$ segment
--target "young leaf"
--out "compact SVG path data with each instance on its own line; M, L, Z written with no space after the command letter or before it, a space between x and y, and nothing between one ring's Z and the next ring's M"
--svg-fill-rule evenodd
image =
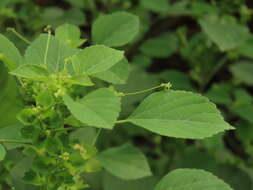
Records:
M74 48L78 47L84 43L85 41L84 39L80 39L81 34L80 30L77 26L69 24L65 24L58 27L57 28L55 32L55 35L57 39L69 46Z
M247 27L237 24L223 22L215 20L201 19L199 22L203 30L212 41L219 47L221 51L226 51L231 50L238 47L243 44L248 37L249 31ZM226 34L227 35L222 35L222 34Z
M114 84L124 84L126 81L128 77L129 73L129 64L126 58L123 59L113 66L108 70L100 73L95 74L94 77L96 77L100 79L108 82Z
M211 136L215 134L232 128L229 124L225 122L216 107L206 98L200 95L189 92L183 91L174 91L171 90L167 91L163 91L154 93L146 98L139 106L135 111L127 120L135 124L151 131L157 133L161 135L182 138L198 139Z
M253 85L253 74L252 76L253 70L253 62L246 61L242 61L237 63L236 63L230 66L230 70L234 76L244 83L249 85Z
M18 50L11 41L6 38L6 37L1 34L0 35L0 60L4 60L3 61L10 70L14 69L21 64L23 59Z
M28 64L39 64L43 65L43 64L51 71L59 71L63 70L64 66L64 62L65 58L67 58L75 54L78 50L73 48L71 48L66 45L53 36L46 34L42 34L34 41L32 43L27 49L25 53L25 57L27 65Z
M193 169L178 169L173 171L164 177L158 184L155 188L154 190L186 190L190 189L195 190L202 190L206 189L211 190L232 190L232 188L220 179L217 178L217 177L210 173L203 170Z
M123 59L123 51L121 51L114 49L101 45L94 45L96 46L91 46L84 49L84 50L80 51L75 55L72 58L73 67L77 74L82 74L84 73L88 75L93 75L107 70L117 63L121 60Z
M112 129L115 123L120 111L120 98L111 90L105 88L101 88L90 93L83 98L78 101L74 101L70 96L66 95L63 98L65 104L73 115L79 120L83 123L94 127Z
M111 148L103 152L98 155L98 159L101 163L103 167L115 176L125 180L132 180L147 177L152 175L147 161L145 157L140 150L128 144L119 147L113 148Z
M47 80L49 76L49 72L41 65L29 64L23 64L16 69L9 73L11 74L20 77L36 80L43 81Z
M0 161L1 161L5 158L6 152L6 151L2 144L0 144Z
M134 37L138 34L139 28L139 19L135 15L125 12L118 12L108 15L100 16L94 23L92 27L92 38L94 43L99 44L103 44L112 47L117 47L122 46L128 43L133 40Z

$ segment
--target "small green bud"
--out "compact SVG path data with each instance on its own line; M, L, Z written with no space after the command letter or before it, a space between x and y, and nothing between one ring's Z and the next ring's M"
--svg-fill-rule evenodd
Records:
M117 92L117 96L118 96L122 97L126 95L122 92Z
M51 134L51 130L46 130L45 133L47 137L48 135L48 138Z
M54 92L54 95L56 98L64 96L66 94L66 90L62 88L59 88L55 94Z
M168 83L165 83L161 84L161 86L167 89L169 89L173 86L172 85L169 81Z
M64 152L63 154L58 157L64 160L64 161L68 161L70 156L71 155L67 152Z

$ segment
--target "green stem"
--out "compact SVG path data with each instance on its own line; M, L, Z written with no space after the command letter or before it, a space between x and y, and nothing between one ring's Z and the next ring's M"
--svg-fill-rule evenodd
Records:
M86 126L81 127L83 126L79 127L71 127L65 128L53 129L53 131L66 131L79 129L88 127Z
M16 140L8 139L0 139L0 143L11 143L24 144L29 145L32 143L20 141Z
M9 27L8 29L7 27L7 31L10 31L14 34L19 38L25 42L26 43L30 45L31 43L31 41L30 41L20 34L13 28Z
M161 88L167 88L167 89L171 88L171 84L169 83L163 83L159 85L145 90L135 92L129 93L124 93L120 92L119 95L119 96L123 96L136 95L145 93Z
M50 27L48 30L48 35L46 47L44 59L44 63L46 66L48 52L50 39L51 33Z
M119 120L115 122L118 124L130 122L127 120Z

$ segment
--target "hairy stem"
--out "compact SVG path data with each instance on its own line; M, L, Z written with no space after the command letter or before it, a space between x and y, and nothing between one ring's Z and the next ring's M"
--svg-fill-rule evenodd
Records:
M151 88L140 91L128 93L124 93L120 92L119 95L119 96L123 96L136 95L145 93L161 88L167 88L167 89L171 88L172 85L169 83L163 83L159 85Z

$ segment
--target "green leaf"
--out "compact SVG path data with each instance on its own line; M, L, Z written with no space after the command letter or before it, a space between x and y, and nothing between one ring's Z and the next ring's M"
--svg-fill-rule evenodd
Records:
M103 88L101 88L90 93L83 98L77 101L74 101L70 96L66 95L63 98L65 104L73 115L77 119L83 123L94 127L112 129L116 121L120 111L120 99L114 92L109 89Z
M0 63L0 84L1 88L0 93L0 103L1 101L0 108L0 115L3 117L0 117L0 128L3 127L17 123L16 116L20 109L21 102L20 97L18 93L18 90L17 83L14 77L8 74L7 70L2 63L1 65Z
M36 105L38 105L46 108L47 109L53 106L55 102L54 98L50 91L44 90L46 91L41 92L35 97L36 101Z
M203 30L212 41L219 47L221 51L226 51L234 49L238 47L244 43L248 37L249 32L248 28L242 25L227 22L222 20L220 21L216 19L201 19L199 22Z
M169 5L169 8L167 8L166 15L167 16L191 16L195 13L193 11L189 9L189 2L187 1L177 1L179 2L174 2L174 3ZM191 2L191 6L193 3L195 2ZM202 13L201 17L203 15Z
M252 86L253 84L253 74L252 76L253 70L253 62L247 61L242 61L237 63L236 63L230 66L230 70L235 77L246 84Z
M14 69L21 64L23 59L18 50L13 43L4 36L1 33L0 36L0 60L2 60L10 70Z
M241 55L251 59L253 59L253 53L252 55L253 49L253 35L250 35L249 39L245 42L242 46L238 47L237 51L238 51L240 55L241 53Z
M43 81L47 80L49 76L49 72L43 67L41 65L29 64L23 64L16 69L9 73L11 74L19 77L31 79L36 80Z
M25 174L23 178L23 181L28 184L33 184L31 185L39 186L43 185L43 181L42 177L39 176L38 173L34 172L36 171L30 170L26 172L25 173Z
M135 111L127 120L135 124L151 131L157 133L161 135L182 138L198 139L208 137L225 130L232 129L232 128L229 124L225 122L216 107L206 98L200 95L189 92L183 91L176 91L168 90L154 93L146 98L139 106Z
M149 39L142 44L141 49L140 49L143 54L150 57L159 57L163 58L164 57L168 57L174 53L177 50L178 46L178 39L176 35L168 33L169 34L164 34L158 37Z
M2 144L0 144L0 161L4 160L6 153L6 151Z
M13 182L13 186L17 189L22 190L31 190L34 188L30 185L26 184L22 179L27 171L32 167L33 163L33 160L30 156L29 158L25 156L23 158L21 153L16 153L18 154L14 154L15 158L15 159L19 159L15 161L15 165L13 166L9 172L9 174Z
M235 88L237 89L233 89L233 94L234 100L233 104L236 106L243 106L248 105L253 103L253 96L248 92L246 88Z
M231 108L231 112L233 112L237 115L251 123L253 123L253 119L252 115L253 109L253 104L248 104L246 105L236 105L232 107Z
M206 92L205 96L209 98L211 101L217 104L220 104L229 105L233 102L232 98L228 89L228 86L225 84L214 84L214 85L210 87L210 89Z
M124 84L126 81L128 77L129 73L129 64L126 58L123 59L113 66L108 70L100 73L95 74L94 77L96 77L100 79L108 82L114 84Z
M69 46L74 48L77 47L78 47L83 44L86 40L82 39L80 39L81 34L80 30L77 26L69 24L65 24L60 26L55 30L55 35L57 39Z
M84 12L77 8L71 8L67 10L64 10L58 7L50 7L52 6L48 7L47 8L46 10L45 8L42 16L45 21L45 22L47 25L51 25L54 27L67 23L77 25L82 25L86 24L86 18Z
M62 71L64 67L65 62L63 61L67 58L75 54L78 50L73 48L71 48L66 45L53 36L52 35L42 34L34 41L32 43L27 49L25 53L25 57L27 65L28 64L37 64L46 66L50 71Z
M75 142L77 139L80 143L84 144L88 144L92 145L97 135L97 132L95 128L93 127L86 127L73 131L70 135L70 140Z
M94 23L92 27L92 38L94 43L99 44L103 44L112 47L117 47L122 46L132 41L139 31L139 19L135 15L125 12L118 12L108 15L100 16Z
M45 148L46 149L48 153L57 154L59 154L62 148L62 144L61 144L59 139L51 137L50 137L46 139Z
M220 179L217 178L217 177L210 173L203 170L193 169L178 169L173 171L164 177L158 184L155 188L154 190L190 190L188 189L197 190L202 190L206 189L211 190L232 190L232 188Z
M98 155L98 159L101 163L104 168L115 176L116 176L122 179L129 180L137 179L147 177L152 175L147 161L145 157L140 150L128 144L126 144L119 147L113 148L111 148L103 152Z
M25 142L27 142L28 141L23 138L22 139L21 131L22 125L20 124L12 124L14 125L5 126L7 127L0 128L0 139L4 139L15 140ZM21 146L21 144L11 143L4 143L7 149L11 149Z
M145 8L146 9L159 13L168 11L170 6L169 5L168 1L166 0L159 0L153 1L155 0L141 0L140 2L141 6Z
M114 176L111 174L107 172L104 172L103 179L103 184L104 190L143 190L153 190L158 181L157 177L152 176L130 181L128 180L123 180L119 178Z
M82 86L93 86L94 84L88 76L84 74L79 74L81 75L75 75L70 78L71 79L66 79L66 83L67 82L71 84L74 84Z
M106 71L121 60L123 59L123 51L121 51L114 49L101 45L96 45L85 48L85 49L80 51L75 55L72 57L72 61L74 69L77 74L82 74L93 75L102 72Z

